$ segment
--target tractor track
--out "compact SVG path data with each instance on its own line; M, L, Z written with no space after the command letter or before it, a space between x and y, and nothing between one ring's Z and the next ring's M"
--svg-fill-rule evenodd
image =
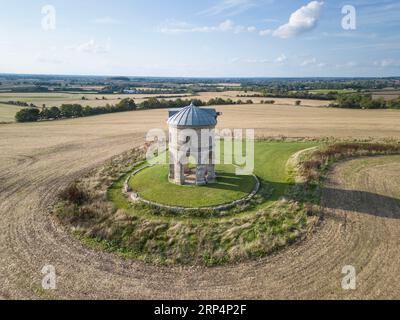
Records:
M234 265L211 268L199 267L160 267L130 260L125 260L110 253L98 251L85 246L67 232L49 215L48 208L55 202L55 195L67 184L113 156L142 143L144 134L139 132L132 135L108 136L101 138L88 137L82 142L64 144L56 153L57 147L52 139L39 149L9 146L7 154L0 154L1 189L0 198L0 297L4 299L249 299L318 299L343 299L400 298L400 203L397 199L400 194L400 156L357 159L338 164L330 175L323 192L324 218L314 233L305 240L275 255L256 261ZM48 264L55 265L58 277L57 290L50 292L42 292L41 285L42 278L41 269ZM346 265L354 265L357 271L357 291L345 291L341 289L342 269Z

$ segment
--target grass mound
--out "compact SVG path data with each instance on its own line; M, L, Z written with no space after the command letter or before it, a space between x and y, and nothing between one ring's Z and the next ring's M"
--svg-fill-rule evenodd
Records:
M264 256L283 248L303 237L311 230L318 219L318 197L311 201L317 190L314 186L304 186L297 190L286 166L288 160L295 152L318 145L314 142L272 142L262 141L256 143L256 167L255 174L260 178L261 186L259 195L252 205L239 213L217 216L213 215L189 216L173 214L157 214L152 210L131 204L122 192L123 181L132 170L132 163L139 160L142 155L138 150L123 155L95 171L77 183L73 188L74 194L85 194L88 199L82 204L64 200L56 207L56 215L81 239L88 244L117 253L122 256L154 263L173 264L194 264L213 265L243 261Z
M249 195L254 190L256 183L254 176L237 176L235 173L235 167L227 165L217 166L217 182L213 184L201 186L181 186L170 183L168 179L169 169L167 165L158 165L153 167L147 168L131 178L129 185L134 190L144 199L164 205L192 208L210 207L228 203L241 199Z

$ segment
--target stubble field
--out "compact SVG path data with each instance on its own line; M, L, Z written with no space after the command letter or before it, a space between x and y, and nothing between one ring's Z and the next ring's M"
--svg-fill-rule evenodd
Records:
M398 236L400 232L400 207L398 199L400 192L400 157L365 158L342 163L335 167L324 190L323 203L326 209L323 222L310 238L276 255L258 261L214 268L159 267L122 259L110 253L96 251L83 245L57 224L48 212L57 195L66 185L113 156L143 143L146 132L152 128L166 128L167 110L155 110L114 114L71 120L30 124L0 125L0 297L5 299L26 298L81 298L85 299L114 298L152 298L169 299L192 298L324 298L328 299L377 298L400 298L400 285L398 280L400 256ZM362 138L400 138L400 112L392 110L376 111L329 109L315 107L303 108L286 105L254 105L217 107L223 114L219 128L254 128L259 136ZM41 290L41 269L48 264L55 265L58 276L58 290L49 292ZM358 271L358 289L354 291L343 291L340 286L342 277L341 270L344 265L355 265Z
M178 98L190 100L198 99L205 102L217 97L225 99L231 99L234 101L242 100L243 101L251 100L255 103L260 103L263 98L237 97L243 95L247 94L242 91L227 91L225 92L202 92L197 95L183 94L109 94L73 93L0 93L0 122L14 122L14 116L21 108L11 105L1 104L10 101L14 101L31 103L40 108L44 106L49 108L54 106L59 107L63 104L79 104L83 106L98 107L103 107L107 105L117 105L122 99L131 98L138 104L150 98L153 98L174 100ZM302 100L302 106L328 106L330 102L317 100ZM296 99L281 98L274 99L278 105L294 106Z

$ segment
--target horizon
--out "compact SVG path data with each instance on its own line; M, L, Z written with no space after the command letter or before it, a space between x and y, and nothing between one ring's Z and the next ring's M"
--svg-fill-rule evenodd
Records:
M46 5L41 1L35 0L28 3L18 0L4 3L0 16L2 23L0 30L0 73L9 74L84 76L110 76L176 78L391 78L400 76L400 35L400 2L391 0L378 1L372 0L334 1L288 0L206 0L199 3L190 3L180 0L172 0L167 3L161 0L131 2L127 0L97 4L94 0L89 0L79 4L79 9L76 1L67 2L55 0Z
M304 76L294 77L282 76L278 77L260 76L251 77L245 76L239 77L217 76L161 76L131 75L127 75L85 74L62 74L18 73L0 73L0 77L10 76L19 77L51 77L60 78L64 77L79 78L90 78L90 77L106 79L111 78L116 78L120 77L129 78L130 80L141 79L192 79L229 80L245 80L249 79L272 80L302 80L306 79L327 80L331 79L333 80L348 79L346 80L381 79L400 79L400 75L388 76L382 76L384 77L376 76L325 76Z

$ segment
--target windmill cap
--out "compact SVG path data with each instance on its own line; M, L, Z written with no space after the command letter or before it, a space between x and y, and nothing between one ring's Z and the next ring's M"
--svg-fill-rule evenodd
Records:
M172 114L167 123L171 126L188 127L201 127L216 126L217 122L217 117L218 115L215 109L207 109L199 108L192 103L188 106L183 108Z

